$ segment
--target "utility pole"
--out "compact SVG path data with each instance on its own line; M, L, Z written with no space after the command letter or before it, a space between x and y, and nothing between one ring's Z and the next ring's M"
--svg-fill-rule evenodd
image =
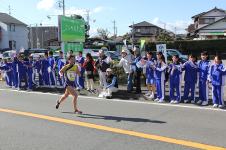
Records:
M62 0L63 6L63 14L65 17L65 0Z
M114 37L115 39L117 35L116 34L116 21L114 19L113 24L114 33Z
M132 47L134 47L134 32L135 34L134 27L134 23L133 21L132 30Z
M63 10L63 16L65 16L65 0L62 0L58 1L59 8L62 8Z
M175 26L175 42L177 39L177 28Z
M9 12L10 17L11 15L11 10L12 10L10 5L8 6Z
M89 28L90 24L90 10L86 10L87 14L87 25ZM89 30L87 30L87 34L89 35Z

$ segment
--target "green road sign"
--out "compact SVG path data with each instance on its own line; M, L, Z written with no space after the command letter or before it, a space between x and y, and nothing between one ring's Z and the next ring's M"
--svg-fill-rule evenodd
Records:
M83 51L83 43L64 43L64 49L65 55L68 51L72 50L74 52Z
M60 28L60 38L62 42L85 42L85 21L82 19L74 19L70 17L60 16L59 22Z

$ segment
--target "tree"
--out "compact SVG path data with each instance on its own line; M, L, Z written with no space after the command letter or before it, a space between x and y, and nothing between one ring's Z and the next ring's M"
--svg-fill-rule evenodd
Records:
M157 37L157 41L167 42L168 41L173 41L174 39L168 34L164 32L160 33L161 34Z
M110 32L109 33L108 29L104 29L101 28L97 29L98 38L99 36L100 38L105 40L109 38Z

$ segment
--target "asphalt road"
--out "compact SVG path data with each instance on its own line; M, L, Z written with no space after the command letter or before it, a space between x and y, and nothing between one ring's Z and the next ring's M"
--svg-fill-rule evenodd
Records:
M56 94L33 92L19 92L0 88L0 150L70 150L74 149L79 150L155 150L196 149L201 147L204 149L226 149L226 110L213 109L209 107L202 107L187 105L156 104L151 102L116 100L101 100L97 98L87 97L79 97L79 106L84 114L82 115L73 114L71 97L61 106L59 110L55 110L55 102L60 96Z

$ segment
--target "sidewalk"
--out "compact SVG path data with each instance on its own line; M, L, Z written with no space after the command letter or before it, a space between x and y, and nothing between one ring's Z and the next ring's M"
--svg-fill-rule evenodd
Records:
M147 91L147 88L144 86L141 87L142 91L142 93L140 94L135 94L135 92L129 93L127 91L127 86L125 85L119 85L119 90L117 93L113 93L113 99L127 100L141 101L151 101L151 100L146 98L144 95ZM38 87L40 88L36 88L32 91L47 93L62 94L64 93L64 88L56 88ZM98 93L96 91L96 94L91 93L86 90L81 90L80 92L79 90L79 95L91 97L98 97ZM169 88L168 83L167 81L166 86L165 101L168 102L169 102ZM0 89L12 89L7 87L6 87L4 82L0 81ZM209 100L212 104L212 99L211 86L209 89ZM198 101L198 88L196 88L196 98ZM183 84L181 90L182 88L181 94L182 92L181 96L183 96L183 88L184 90ZM97 82L94 87L98 87L99 86ZM226 100L226 95L224 95L224 100ZM226 91L226 87L225 86L224 91ZM135 90L135 87L134 88Z

